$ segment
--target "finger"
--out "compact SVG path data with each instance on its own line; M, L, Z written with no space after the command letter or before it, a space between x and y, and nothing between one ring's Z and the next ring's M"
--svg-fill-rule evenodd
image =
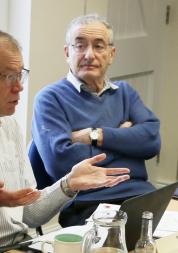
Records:
M106 154L104 153L97 155L91 158L87 159L88 161L91 165L102 161L105 159L106 159Z
M18 190L15 195L15 198L21 198L27 195L28 194L30 194L34 192L35 191L37 191L31 188L26 188L24 189Z
M39 198L41 193L39 193L41 192L36 190L28 194L25 195L27 196L22 197L24 198L19 199L19 204L24 205L28 205L34 202Z
M23 204L25 200L26 201L28 199L30 199L34 197L32 196L36 196L38 192L39 191L28 188L25 188L27 189L23 189L15 192L12 192L11 196L12 202L19 204Z
M103 184L103 187L112 187L124 181L129 179L131 177L127 176L123 175L125 176L113 177L111 179L107 179Z
M124 122L124 123L120 125L120 128L128 128L132 126L132 122L128 121Z
M88 189L89 187L92 188L109 187L107 186L115 183L118 183L119 180L118 177L114 176L108 176L102 179L93 179L91 183L88 185L87 184Z
M107 168L106 171L107 176L108 175L119 174L126 173L130 173L130 170L127 168Z
M130 179L130 176L128 175L122 175L124 176L120 176L110 181L106 186L107 187L112 187L120 183Z

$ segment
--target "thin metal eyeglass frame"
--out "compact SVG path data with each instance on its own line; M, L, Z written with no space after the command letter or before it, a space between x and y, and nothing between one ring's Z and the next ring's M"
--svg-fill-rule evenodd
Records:
M12 84L12 86L18 81L23 84L25 81L25 80L27 77L30 71L31 70L29 70L25 68L24 67L20 73L12 74L6 74L0 73L0 78L3 78L7 84L7 85L11 86Z
M100 50L102 51L96 49L94 45L91 45L94 52L98 53L102 53L106 51L108 46L111 47L113 46L113 43L111 43L103 45L106 47L102 47L104 48ZM79 48L78 50L75 44L71 44L68 46L72 46L72 47L76 53L82 54L86 53L87 50L89 46L88 44L87 47L85 47L83 51L81 49L81 52Z

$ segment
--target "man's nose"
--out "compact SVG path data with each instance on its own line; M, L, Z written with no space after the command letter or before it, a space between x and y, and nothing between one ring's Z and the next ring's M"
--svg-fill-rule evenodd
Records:
M85 58L94 58L95 54L95 53L94 49L92 45L88 45L88 46L85 51Z
M12 86L13 92L21 92L24 88L22 83L20 82L22 81L16 80L14 84Z

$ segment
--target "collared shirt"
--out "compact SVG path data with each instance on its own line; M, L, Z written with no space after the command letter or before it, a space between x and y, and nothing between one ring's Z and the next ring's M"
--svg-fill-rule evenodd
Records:
M104 80L105 84L103 88L100 92L96 93L98 92L92 92L86 84L74 76L72 72L70 70L67 76L67 80L72 83L74 87L79 91L77 92L81 92L81 89L85 90L96 96L101 96L105 91L109 89L113 89L114 90L119 88L119 87L112 83L109 79L105 78Z

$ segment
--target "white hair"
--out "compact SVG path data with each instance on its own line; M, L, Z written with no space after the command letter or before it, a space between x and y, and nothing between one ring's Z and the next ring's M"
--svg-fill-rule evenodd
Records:
M102 17L97 14L87 14L89 15L80 16L72 20L67 29L66 36L66 43L69 44L70 44L71 38L71 33L74 27L80 25L86 25L95 22L99 22L101 23L108 29L109 33L109 43L112 44L114 39L113 32L111 25L107 22L106 18Z

